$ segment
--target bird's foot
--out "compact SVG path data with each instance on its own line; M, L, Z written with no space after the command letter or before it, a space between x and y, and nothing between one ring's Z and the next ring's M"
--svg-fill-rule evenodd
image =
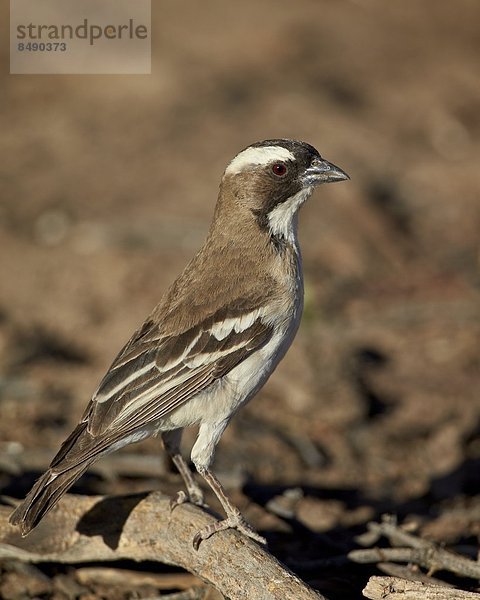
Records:
M217 532L228 529L235 529L250 538L262 545L266 545L266 539L258 534L239 512L234 512L224 519L216 522L198 531L193 538L193 546L197 551L202 541L207 539Z
M180 505L188 502L197 506L201 508L209 508L205 501L203 493L199 486L194 486L196 487L190 489L187 493L182 490L178 492L175 497L170 500L170 511L172 511Z

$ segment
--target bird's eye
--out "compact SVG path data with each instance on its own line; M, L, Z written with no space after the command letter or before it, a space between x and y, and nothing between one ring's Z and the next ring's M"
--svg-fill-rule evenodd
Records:
M280 177L283 177L287 172L287 166L283 163L275 163L272 167L272 172L276 175Z

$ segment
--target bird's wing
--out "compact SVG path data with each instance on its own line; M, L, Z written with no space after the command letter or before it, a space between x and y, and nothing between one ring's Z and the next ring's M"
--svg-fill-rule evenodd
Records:
M219 311L196 325L176 335L163 335L159 325L149 320L122 350L103 379L84 415L90 435L97 436L110 431L116 438L164 417L226 374L247 357L269 341L273 333L273 326L264 320L261 310L256 309L241 316L225 318L225 311Z

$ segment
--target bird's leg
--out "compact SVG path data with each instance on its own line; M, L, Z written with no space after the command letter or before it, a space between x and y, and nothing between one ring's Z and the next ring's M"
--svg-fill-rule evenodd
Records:
M179 491L176 496L171 500L170 505L171 510L187 501L199 506L205 506L203 491L195 480L194 475L180 452L180 443L182 431L178 430L167 431L162 433L162 438L166 452L168 453L184 482L187 490L187 495L184 491Z
M222 485L214 473L207 468L196 467L198 471L210 486L220 502L226 514L226 518L216 522L198 531L194 537L193 542L194 548L198 549L201 542L219 531L231 528L238 530L245 535L262 544L266 544L266 539L259 535L245 519L238 508L229 500Z
M216 445L229 422L229 417L222 421L211 423L201 423L197 439L192 449L192 460L197 470L209 485L219 500L226 514L226 518L202 529L195 534L193 541L194 548L198 549L201 542L219 531L231 528L236 529L247 536L262 544L266 544L266 540L257 533L246 521L237 507L233 505L227 496L223 487L210 468L214 455Z
M170 455L187 488L187 494L181 490L177 493L176 497L171 500L170 507L172 510L179 505L188 501L191 503L201 507L206 507L203 492L199 485L195 480L192 472L182 455L178 453Z

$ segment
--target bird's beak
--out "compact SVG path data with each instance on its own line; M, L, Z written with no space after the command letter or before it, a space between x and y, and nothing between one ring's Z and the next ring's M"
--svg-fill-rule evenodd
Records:
M319 185L325 183L341 181L350 179L349 175L340 168L324 159L319 158L313 160L310 167L306 169L301 178L302 182L305 187Z

